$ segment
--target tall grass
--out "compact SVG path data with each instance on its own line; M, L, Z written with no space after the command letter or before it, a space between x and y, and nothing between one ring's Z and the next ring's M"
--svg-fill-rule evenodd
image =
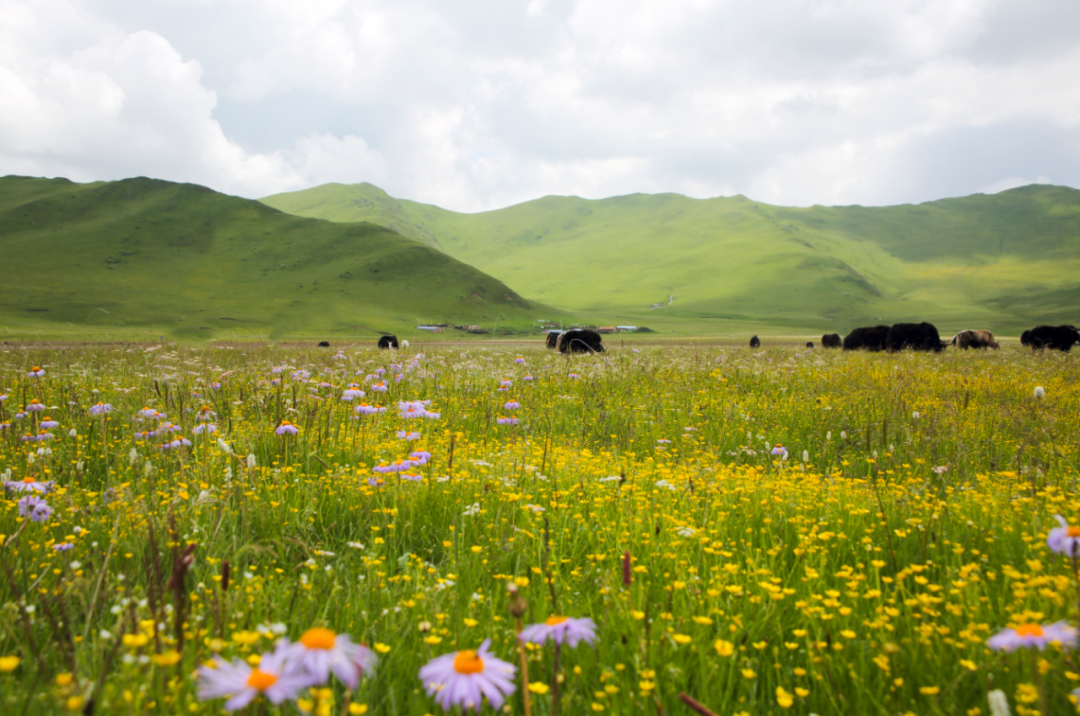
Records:
M1077 586L1070 565L1044 545L1055 514L1075 520L1080 403L1075 356L1020 352L870 355L806 351L643 348L569 359L537 350L517 355L497 350L437 349L421 356L369 351L92 348L0 351L0 469L9 481L55 481L50 519L40 523L19 517L17 492L0 502L0 700L4 713L220 712L222 702L197 700L194 669L215 655L250 659L313 626L326 626L375 648L382 663L354 692L317 690L279 708L283 712L422 714L438 711L416 674L431 657L491 640L496 654L516 664L516 630L507 583L514 582L527 603L522 621L537 622L554 613L594 618L599 642L562 651L556 675L548 646L526 648L530 681L559 685L562 713L691 713L681 693L716 713L987 714L987 691L1003 688L1019 713L1035 713L1041 682L1053 713L1067 713L1080 668L1073 653L1052 647L1034 659L990 651L984 640L1008 624L1075 619ZM140 438L163 422L135 417L145 407L162 412L193 445L162 451L163 437ZM372 471L419 448L433 455L414 481ZM397 413L397 400L428 400L439 419L406 420ZM46 413L61 424L50 441L25 442ZM530 693L532 714L552 713L553 692ZM192 434L204 407L212 412L218 435ZM521 403L518 425L498 425L510 397ZM357 402L387 405L383 414L357 416ZM354 381L368 393L350 404L340 395ZM301 428L294 438L274 434L283 419ZM35 397L48 411L14 418ZM104 421L87 410L101 401L114 406ZM523 713L521 685L506 707ZM399 440L399 430L420 431L419 441ZM371 392L375 381L387 380L388 393Z

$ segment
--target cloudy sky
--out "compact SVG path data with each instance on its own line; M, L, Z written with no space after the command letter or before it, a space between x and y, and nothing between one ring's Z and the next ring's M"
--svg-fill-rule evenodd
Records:
M373 182L395 195L467 212L497 208L550 193L596 198L635 192L677 192L696 197L740 194L781 205L914 203L1043 181L1080 187L1080 3L1075 0L245 0L0 0L0 174L63 176L79 181L144 176L194 182L250 198L332 182Z

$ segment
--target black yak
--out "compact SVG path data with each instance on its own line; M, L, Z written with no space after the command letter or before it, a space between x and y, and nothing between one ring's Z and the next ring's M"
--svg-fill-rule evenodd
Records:
M750 340L749 344L751 348L758 348L761 344L759 339L757 335L754 335Z
M319 342L318 347L324 347L329 348L330 346L329 342L327 341L323 341Z
M570 329L558 335L557 346L558 352L563 354L570 353L598 353L604 350L600 334L596 331L585 329Z
M556 349L558 342L558 337L561 335L562 331L549 331L546 336L546 347L549 349Z
M929 351L940 352L945 344L940 339L938 331L934 325L927 322L917 323L899 323L892 326L887 334L886 343L886 348L889 353L900 351L909 348L920 351Z
M963 349L976 348L990 348L997 349L1000 347L998 343L995 339L991 331L985 330L973 330L969 329L960 332L952 339L951 344L955 347Z
M806 344L806 348L811 348L811 349L815 347L813 342L807 342Z
M399 347L398 339L393 335L382 335L378 342L378 348L383 349L387 349L391 348L396 349Z
M885 349L890 326L881 325L873 327L862 327L854 329L843 339L842 346L843 350L851 350L864 349L870 351L880 351Z
M1022 345L1027 346L1031 345L1031 330L1026 330L1022 332L1020 339Z
M1046 348L1069 352L1073 345L1080 341L1080 332L1073 325L1051 326L1041 325L1025 333L1028 337L1026 345L1030 345L1033 349L1040 350Z
M840 348L842 345L842 340L840 336L834 333L835 334L826 334L821 337L821 345L825 348Z

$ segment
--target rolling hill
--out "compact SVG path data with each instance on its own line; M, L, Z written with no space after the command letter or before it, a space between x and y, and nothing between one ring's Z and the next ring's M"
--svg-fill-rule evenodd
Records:
M255 338L301 336L371 338L379 331L395 332L422 322L491 322L500 315L524 325L532 320L538 309L501 282L425 244L371 223L336 223L286 214L261 203L221 194L204 187L143 178L84 184L64 180L8 176L0 179L0 247L6 279L0 289L0 339L43 331L49 336L100 336L109 330L125 336L165 333L177 336Z
M303 191L266 197L262 202L286 212L338 222L366 221L389 226L503 280L531 299L602 321L684 326L705 332L769 326L778 331L846 331L860 324L931 320L946 332L976 325L1012 335L1039 322L1080 322L1080 190L1038 184L999 193L892 207L775 207L740 196L699 200L675 194L632 195L599 200L550 196L495 211L467 215L392 197L371 184L330 184Z

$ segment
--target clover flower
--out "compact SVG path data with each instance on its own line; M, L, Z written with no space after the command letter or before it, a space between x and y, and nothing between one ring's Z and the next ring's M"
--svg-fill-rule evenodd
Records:
M289 435L296 435L298 432L298 428L286 420L283 420L279 426L275 429L275 433L280 436Z
M592 619L586 618L574 618L556 615L551 615L543 622L530 625L521 630L518 638L525 643L542 644L549 639L560 645L567 643L572 649L583 641L589 644L596 644L596 626Z
M287 646L287 658L296 666L310 674L314 683L323 683L327 681L331 672L349 689L355 690L361 676L372 671L379 660L377 656L366 646L352 642L347 634L336 634L332 630L324 628L313 628L306 631L297 642Z
M485 696L493 708L498 710L508 696L514 692L515 666L492 655L489 650L490 639L484 641L479 649L453 652L434 658L419 670L419 676L428 694L435 697L436 702L447 712L457 706L465 710L479 711Z
M986 643L991 649L1010 651L1020 648L1036 648L1043 649L1048 645L1054 642L1070 647L1076 646L1077 640L1076 630L1068 625L1064 620L1052 624L1044 625L1030 623L1018 625L1014 628L1007 628L987 639Z
M1061 515L1055 515L1055 519L1059 522L1060 527L1050 530L1047 539L1047 545L1052 551L1076 558L1080 556L1080 527L1070 527Z
M37 522L44 522L52 515L53 509L41 498L32 495L23 498L18 501L17 505L20 516L27 517L32 521Z
M247 663L237 658L230 663L218 656L213 657L213 667L206 665L199 667L198 697L202 700L217 698L230 698L224 705L227 710L233 711L243 708L258 696L263 695L275 705L296 697L299 692L312 684L312 678L309 673L288 660L288 644L284 639L275 652L264 653L257 667L253 668Z
M1037 386L1034 390L1034 397L1037 399L1041 399L1045 397L1045 389L1041 386Z

